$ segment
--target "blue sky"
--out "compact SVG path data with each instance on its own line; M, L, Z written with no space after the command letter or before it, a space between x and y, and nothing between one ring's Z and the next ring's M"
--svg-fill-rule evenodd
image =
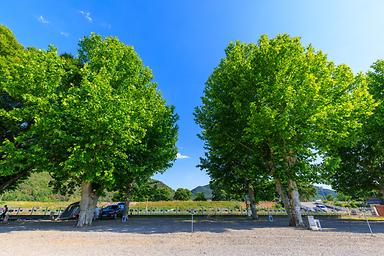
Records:
M300 36L305 44L309 43L328 54L329 58L338 64L347 63L355 72L368 70L370 65L376 60L384 57L384 1L364 0L312 0L282 1L232 0L183 0L142 1L138 0L74 1L17 1L2 2L0 12L0 23L10 28L23 45L46 49L49 44L55 45L60 51L76 54L77 44L80 38L93 32L108 36L116 36L125 43L134 46L146 65L152 69L159 88L169 104L174 104L180 117L178 149L181 155L172 168L162 175L154 176L174 188L185 187L190 189L209 183L209 177L196 167L203 152L203 144L196 136L199 132L199 127L193 122L193 109L200 104L205 81L224 55L224 50L230 41L237 40L248 42L256 42L263 33L272 37L279 33L288 33L293 36Z

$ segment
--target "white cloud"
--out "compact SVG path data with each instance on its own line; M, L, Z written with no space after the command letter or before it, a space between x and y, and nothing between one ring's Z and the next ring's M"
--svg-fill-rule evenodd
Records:
M102 27L107 29L111 29L112 28L111 24L104 22L100 24L101 26Z
M65 32L60 32L60 36L61 35L65 37L69 37L69 33Z
M48 24L51 22L45 18L41 15L37 18L39 22L44 24Z
M93 20L90 15L90 12L84 11L82 11L81 9L80 14L82 14L82 16L90 22L94 21Z
M176 158L179 159L186 159L190 158L190 157L186 155L182 155L181 153L177 153Z

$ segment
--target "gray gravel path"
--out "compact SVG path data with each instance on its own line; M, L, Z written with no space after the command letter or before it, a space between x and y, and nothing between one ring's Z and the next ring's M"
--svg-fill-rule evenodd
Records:
M342 255L350 256L359 255L384 255L384 222L371 223L375 232L373 236L367 232L366 223L362 222L341 221L334 218L326 218L321 220L325 231L319 232L286 227L286 218L275 218L274 223L269 223L265 220L253 221L242 218L199 218L195 224L195 233L190 232L190 220L183 218L131 218L127 223L123 224L118 221L97 221L92 227L80 229L73 228L74 222L54 222L44 221L12 222L0 225L0 255L23 255L34 256L55 255L62 256L73 255L77 256L90 255L141 255L218 255L222 256L255 255Z

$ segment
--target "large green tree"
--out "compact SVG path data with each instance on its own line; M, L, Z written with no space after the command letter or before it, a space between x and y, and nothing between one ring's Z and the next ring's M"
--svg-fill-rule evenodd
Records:
M39 138L38 134L34 133L32 127L39 118L47 112L50 97L52 96L52 89L60 84L61 70L60 60L57 56L55 49L51 48L46 52L37 50L33 48L24 49L20 44L18 44L11 31L4 26L0 26L0 193L5 191L6 189L15 188L20 181L28 177L31 172L37 170L36 166L37 158L43 159L36 156L37 147L36 142Z
M24 65L14 65L9 68L9 75L5 81L7 93L22 97L35 104L32 109L40 114L29 123L31 127L28 134L17 139L18 143L23 145L33 138L33 154L29 154L29 159L33 160L38 167L48 170L54 179L55 188L64 193L73 191L76 186L81 186L80 216L78 226L91 224L95 207L99 196L106 190L117 190L128 181L135 182L135 179L146 179L157 171L164 171L176 156L177 151L175 145L177 135L176 118L173 108L167 106L158 91L150 69L145 67L133 48L122 43L116 38L110 37L106 38L93 34L80 41L78 60L67 56L60 57L52 47L48 52L39 50L32 56L36 59L20 58ZM3 146L6 155L13 159L18 153L10 142ZM19 119L19 113L15 111L9 114Z
M156 84L151 81L153 77L149 68L144 66L142 62L132 47L125 45L115 38L109 37L104 39L96 34L80 41L79 55L81 80L66 90L57 102L56 109L43 125L44 137L42 147L50 152L49 159L56 161L53 173L57 187L65 188L74 184L82 183L82 193L80 215L78 226L92 222L93 212L99 195L105 189L116 190L126 186L138 179L147 179L157 171L164 171L175 157L177 152L175 145L177 135L176 118L172 107L167 107L157 89Z
M384 198L384 107L383 103L384 99L384 60L379 60L372 65L371 70L367 73L369 90L378 104L374 111L373 115L364 120L363 130L358 143L352 147L346 147L335 149L337 155L341 160L336 172L333 176L332 183L333 187L337 190L356 197L365 197L370 195L375 191L380 193Z
M236 178L242 177L260 180L273 178L276 188L287 211L292 226L304 226L300 213L299 186L318 181L320 169L311 164L317 154L323 154L333 147L339 145L351 145L356 139L356 133L361 127L361 118L370 114L374 106L372 98L367 90L365 78L362 74L356 75L345 65L336 65L329 61L324 53L315 50L312 46L304 47L298 38L292 38L285 34L272 39L262 36L257 44L232 43L227 47L225 56L209 78L206 84L205 93L202 99L203 105L196 110L196 119L203 130L201 136L205 141L208 152L208 161L215 155L219 155L225 164L234 164L229 175ZM222 176L228 175L227 171L223 169ZM237 168L237 172L233 174L233 168ZM241 157L235 152L241 152Z
M19 133L23 130L20 122L6 117L6 113L14 108L18 108L21 104L21 99L12 97L5 91L0 80L0 146L7 140L11 140ZM5 69L11 61L12 62L17 61L19 53L25 49L21 46L17 41L13 34L9 29L2 25L0 25L0 79L4 79L5 75ZM28 177L30 172L27 168L15 169L5 168L3 165L4 156L0 149L0 193L4 192L7 189L14 188L23 178Z

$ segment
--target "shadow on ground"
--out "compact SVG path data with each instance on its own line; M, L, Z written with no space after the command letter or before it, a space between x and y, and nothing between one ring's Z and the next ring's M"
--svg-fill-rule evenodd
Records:
M118 220L96 220L91 227L75 228L75 221L59 221L39 220L11 221L6 224L0 223L0 233L23 231L50 231L107 232L142 234L163 234L167 233L192 232L191 219L186 217L141 217L135 216L130 218L125 224ZM269 222L266 216L262 216L259 220L251 220L245 217L200 217L195 217L193 228L195 232L203 232L220 233L232 230L254 230L266 228L288 228L288 218L283 216L275 217L273 222ZM338 219L337 217L319 217L324 232L366 233L371 233L366 221L355 221ZM384 221L370 221L370 223L373 233L384 233Z

